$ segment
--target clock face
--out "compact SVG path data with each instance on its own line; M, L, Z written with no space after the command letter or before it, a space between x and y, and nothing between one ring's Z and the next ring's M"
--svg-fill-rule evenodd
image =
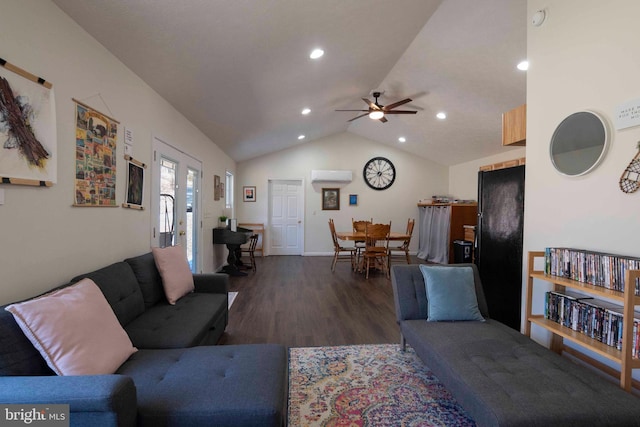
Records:
M374 157L365 164L363 171L363 177L368 186L376 190L384 190L390 187L395 180L396 175L395 168L391 161L383 157Z

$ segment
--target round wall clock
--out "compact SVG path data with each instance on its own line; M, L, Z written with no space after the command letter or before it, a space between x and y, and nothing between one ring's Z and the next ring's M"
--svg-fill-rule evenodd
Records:
M395 167L391 161L383 157L374 157L365 164L363 171L363 176L365 181L369 187L375 190L384 190L390 187L394 183L396 175Z

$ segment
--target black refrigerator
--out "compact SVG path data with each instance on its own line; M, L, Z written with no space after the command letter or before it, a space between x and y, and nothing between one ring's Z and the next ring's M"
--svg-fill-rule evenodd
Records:
M480 171L478 178L478 214L476 250L476 261L488 305L490 317L520 331L521 320L523 238L525 174L525 165L491 171Z

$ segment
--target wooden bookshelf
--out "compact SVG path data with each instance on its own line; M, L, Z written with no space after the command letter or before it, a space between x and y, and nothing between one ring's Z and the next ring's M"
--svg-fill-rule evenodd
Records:
M640 296L635 296L635 286L630 285L640 276L640 270L626 270L625 275L625 291L621 292L581 282L547 274L543 271L534 269L534 259L544 257L545 253L541 251L529 251L528 256L528 264L526 300L525 308L526 312L525 335L531 336L531 325L534 324L552 333L551 349L559 353L567 350L563 340L568 340L620 365L620 371L615 373L620 381L620 386L627 391L631 391L632 385L632 370L640 367L640 359L632 358L634 307L640 304ZM597 296L620 303L624 319L633 319L623 323L622 351L610 346L579 332L547 319L541 314L534 314L532 308L532 297L535 283L535 279L553 284L554 291L564 292L566 288L574 289L586 294ZM598 368L603 369L602 364L572 348L569 353ZM608 368L607 373L613 373Z

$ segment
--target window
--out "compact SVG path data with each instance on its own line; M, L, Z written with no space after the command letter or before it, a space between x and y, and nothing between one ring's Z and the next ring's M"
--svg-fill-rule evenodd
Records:
M233 196L234 192L233 185L233 175L230 171L226 171L225 178L225 207L229 209L233 209Z

